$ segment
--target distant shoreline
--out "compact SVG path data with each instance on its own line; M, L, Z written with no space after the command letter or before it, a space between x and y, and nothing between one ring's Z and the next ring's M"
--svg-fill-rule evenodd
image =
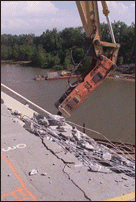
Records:
M28 64L32 62L30 61L20 61L6 60L1 60L1 63L6 64Z
M129 75L123 74L117 71L112 72L112 75L110 75L106 78L120 80L124 80L128 81L135 82L135 80L134 75L133 77L130 73ZM4 64L14 64L25 65L23 66L28 65L32 62L30 61L20 61L6 60L1 60L1 63ZM119 76L119 78L117 78L114 76Z
M107 79L122 80L128 81L135 82L135 79L133 78L128 78L124 77L116 78L112 76L108 76Z
M110 74L109 74L107 78L117 80L122 80L135 82L135 78L134 74L124 74L120 72L115 70L116 71L114 71Z

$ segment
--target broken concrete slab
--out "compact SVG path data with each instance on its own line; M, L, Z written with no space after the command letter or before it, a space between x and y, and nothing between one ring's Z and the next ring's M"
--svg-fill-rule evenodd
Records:
M3 152L8 159L13 165L16 169L18 174L19 174L30 191L34 194L38 201L54 201L90 201L88 200L99 201L109 199L118 196L131 192L134 192L134 187L135 181L133 177L128 176L123 173L116 173L112 172L109 174L98 172L94 172L87 167L89 166L84 166L80 161L74 164L66 163L61 159L57 156L53 149L55 148L55 143L58 146L57 142L52 141L54 137L49 136L47 140L49 140L48 149L44 143L45 137L41 138L27 131L19 125L16 128L17 124L12 122L11 117L3 116L4 110L2 113L2 125L5 121L5 126L2 131L2 148L15 145L21 143L26 144L26 147L23 149L10 150L9 152ZM8 166L5 166L6 162L2 158L2 195L6 192L11 192L7 190L10 186L11 188L15 187L17 183L16 179L12 179L14 173L9 177L5 177L5 169L7 174L10 174L11 172ZM32 176L28 176L28 172L33 168L40 170L37 174ZM95 157L101 154L102 155L101 150L101 146L96 154L94 151ZM52 134L56 126L50 126L50 130L52 127ZM30 197L25 200L31 201L35 201ZM92 142L90 143L96 150L95 143L93 146ZM45 173L46 171L47 175L44 176L40 174ZM69 138L65 141L68 145ZM49 146L50 143L54 143L54 145ZM6 136L5 133L9 133L9 136ZM12 131L13 135L8 131ZM66 151L61 148L64 153ZM8 200L5 196L4 200ZM72 142L74 147L75 142ZM90 149L85 149L86 152ZM120 178L127 178L127 180ZM89 154L88 152L83 155ZM12 127L14 123L15 127ZM80 148L79 144L75 146L78 146ZM121 179L124 182L120 182ZM88 138L87 142L90 140ZM118 180L118 182L114 180Z
M59 153L64 151L62 147L57 144L56 143L56 142L50 140L45 137L44 139L43 137L43 142L46 147L46 148L51 150L55 153Z

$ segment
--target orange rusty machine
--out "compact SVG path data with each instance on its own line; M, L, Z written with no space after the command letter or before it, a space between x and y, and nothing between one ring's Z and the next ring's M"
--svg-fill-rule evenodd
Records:
M99 17L98 8L98 2L96 1L76 1L76 3L81 19L85 32L87 40L83 47L85 52L85 55L78 65L74 64L75 67L73 71L72 71L68 81L69 85L69 87L67 90L55 104L55 105L58 109L58 115L70 116L73 111L83 102L94 89L98 87L111 71L116 68L116 63L118 55L120 44L117 44L115 40L114 35L110 21L109 16L109 10L106 1L101 1L103 9L103 13L106 17L111 37L112 42L111 43L103 41L102 40L101 34ZM92 61L89 68L79 77L77 77L77 79L72 85L70 82L72 75L78 68L81 64L83 60L86 56L92 56ZM104 56L103 53L103 46L108 47L109 49L109 53L108 57Z

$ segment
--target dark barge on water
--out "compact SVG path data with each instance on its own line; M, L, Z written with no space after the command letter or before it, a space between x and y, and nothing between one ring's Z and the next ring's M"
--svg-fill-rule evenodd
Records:
M59 76L58 72L48 72L45 76L43 75L36 75L34 79L35 80L53 80L64 79L68 79L70 75L70 72L68 72L62 71L60 75ZM77 74L74 74L70 77L73 78L77 78Z

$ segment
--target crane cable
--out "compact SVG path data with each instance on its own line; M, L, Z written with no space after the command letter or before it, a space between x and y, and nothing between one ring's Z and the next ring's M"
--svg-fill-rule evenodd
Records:
M76 64L73 58L72 54L73 50L77 49L77 47L72 50L71 50L70 54L72 62L73 62L74 68L71 73L68 79L68 86L72 87L76 87L81 81L81 79L75 84L74 85L70 83L71 78L75 71L76 71L83 61L88 54L92 46L94 38L96 34L97 27L96 22L94 26L95 28L95 32L91 40L91 43L83 58L81 60L76 66ZM92 0L93 6L94 19L95 18L96 18L94 10L94 3ZM78 79L79 77L77 73Z

